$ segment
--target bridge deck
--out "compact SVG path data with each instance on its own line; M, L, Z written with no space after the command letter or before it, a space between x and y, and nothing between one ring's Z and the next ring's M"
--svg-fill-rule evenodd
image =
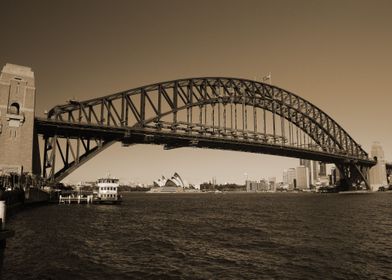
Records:
M45 133L45 135L56 135L60 137L64 137L77 138L82 137L99 139L103 139L107 141L120 141L125 144L133 144L140 143L164 145L167 148L194 147L218 149L266 154L289 157L316 160L331 163L342 163L353 162L368 166L372 166L376 164L374 160L352 157L343 153L332 153L317 149L306 149L296 146L288 145L284 142L280 141L275 143L272 141L264 141L261 139L253 137L225 137L220 134L194 134L184 131L180 133L176 130L162 131L146 127L135 127L131 128L125 127L101 126L90 124L81 124L55 121L41 118L36 118L36 126L38 133Z

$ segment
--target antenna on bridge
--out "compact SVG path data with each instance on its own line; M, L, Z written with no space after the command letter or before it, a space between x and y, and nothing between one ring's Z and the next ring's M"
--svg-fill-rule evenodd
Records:
M267 75L262 78L262 79L263 82L270 81L268 82L271 86L272 84L272 75L270 71Z

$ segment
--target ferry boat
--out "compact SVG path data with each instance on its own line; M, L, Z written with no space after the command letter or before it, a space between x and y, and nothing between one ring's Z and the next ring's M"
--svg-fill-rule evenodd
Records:
M118 194L119 180L120 179L114 178L110 178L110 176L106 176L108 177L98 179L97 182L97 188L98 188L96 196L94 200L94 203L107 203L116 204L121 203L122 200L121 195Z

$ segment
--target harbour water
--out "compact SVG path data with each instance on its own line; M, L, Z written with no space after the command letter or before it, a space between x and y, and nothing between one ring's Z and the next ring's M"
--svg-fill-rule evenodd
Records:
M2 274L3 279L392 279L392 193L355 195L322 194L160 194L125 194L122 205L48 205L20 212L9 220L8 224L17 234L7 242Z

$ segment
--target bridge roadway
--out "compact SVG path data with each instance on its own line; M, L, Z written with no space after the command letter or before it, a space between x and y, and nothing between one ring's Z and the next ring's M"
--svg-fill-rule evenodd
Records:
M352 163L370 167L375 165L376 161L366 158L358 158L342 153L332 153L316 149L310 149L289 145L282 143L272 143L259 140L239 134L239 137L225 137L221 134L213 135L201 134L181 133L174 129L171 131L162 131L147 127L126 127L104 126L92 124L80 124L72 122L57 121L49 119L39 118L35 118L35 125L38 133L48 136L55 135L58 137L67 137L77 139L81 138L92 139L97 139L105 141L118 141L126 145L138 143L164 145L166 149L185 147L192 147L218 149L266 154L320 161L328 163L343 164Z

